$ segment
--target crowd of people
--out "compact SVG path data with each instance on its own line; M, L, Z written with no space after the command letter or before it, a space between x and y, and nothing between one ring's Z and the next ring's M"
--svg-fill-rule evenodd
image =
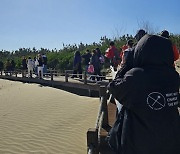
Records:
M44 54L38 54L36 57L32 58L29 56L27 59L24 55L22 58L21 64L22 76L22 77L26 77L26 71L27 73L28 71L28 75L27 77L32 78L32 76L33 72L36 76L37 77L42 79L43 77L47 72L47 56ZM7 59L6 63L0 62L0 70L2 71L4 68L4 71L6 74L7 75L12 72L12 74L15 70L15 67L16 65L14 61L14 60Z
M23 56L22 63L22 68L24 71L28 70L28 77L32 77L32 73L34 72L38 78L42 79L43 77L47 72L47 56L44 54L38 54L36 58L35 56L33 60L31 57L27 57L29 58L27 59L24 57Z
M91 52L87 49L85 54L81 55L79 51L76 51L74 55L73 68L73 73L72 78L77 77L77 72L79 75L80 80L82 77L82 61L84 61L85 68L85 72L90 75L90 79L93 80L97 79L96 80L98 81L102 79L101 74L102 64L103 66L104 61L104 57L101 53L100 49L98 48L94 49Z

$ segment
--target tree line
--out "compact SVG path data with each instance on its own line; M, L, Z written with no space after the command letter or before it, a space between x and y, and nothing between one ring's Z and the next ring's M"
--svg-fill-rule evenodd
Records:
M126 34L119 37L116 37L112 39L110 39L105 36L101 37L99 42L97 43L95 42L91 44L83 44L83 43L71 45L72 44L64 45L63 43L63 48L61 49L48 49L44 48L36 49L35 47L31 48L19 48L18 50L12 51L1 50L0 53L0 61L4 63L4 67L7 60L14 60L16 69L21 69L21 64L22 58L24 55L27 59L30 56L32 58L36 57L38 53L45 53L48 59L48 65L47 63L48 68L57 70L62 71L70 69L72 69L73 65L73 61L74 53L75 51L79 50L81 54L84 54L87 49L92 50L98 47L104 55L106 50L109 46L110 41L114 41L116 46L119 50L121 53L121 47L130 39L134 40L133 36L131 35ZM175 45L176 43L177 48L180 49L180 35L178 34L171 34L170 38ZM106 62L104 66L105 68L106 66Z

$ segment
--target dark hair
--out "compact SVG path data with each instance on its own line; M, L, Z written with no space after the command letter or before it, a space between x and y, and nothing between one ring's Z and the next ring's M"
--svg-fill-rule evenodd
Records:
M114 46L114 42L112 40L110 43L110 46Z
M75 56L80 56L80 51L77 50L75 53Z
M163 30L160 35L163 37L168 38L169 38L169 32L167 30Z
M92 51L95 55L97 53L95 49L92 50Z
M127 45L131 47L134 45L132 44L134 44L132 39L131 39L127 41Z

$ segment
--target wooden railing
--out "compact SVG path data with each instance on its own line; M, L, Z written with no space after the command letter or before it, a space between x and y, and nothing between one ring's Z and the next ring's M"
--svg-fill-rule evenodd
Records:
M64 76L65 78L65 82L69 82L69 77L74 76L72 75L82 76L82 81L85 83L83 84L87 84L89 80L88 81L88 76L90 76L96 78L107 80L106 77L106 76L93 75L89 75L85 72L82 74L73 74L73 70L65 70L65 73L59 73L55 70L49 70L48 72L50 73L43 73L43 75L49 76L52 82L54 80L54 76ZM3 75L14 76L15 74L15 77L18 77L18 74L21 74L21 77L27 77L27 73L28 74L26 70L22 70L8 71L2 71L1 69L0 73L1 77ZM36 73L32 73L31 75L30 73L30 78L33 78L33 74L34 74Z
M95 128L89 128L87 132L87 153L90 154L98 154L99 152L99 137L100 129L107 126L108 124L108 118L107 101L107 94L106 90L107 91L105 86L101 86L99 91L100 101L100 107L96 123Z
M98 79L99 77L99 81L101 79L105 80L109 80L110 79L106 79L106 76L98 75L87 74L87 72L85 72L82 74L73 74L73 70L66 70L65 73L65 82L66 82L70 81L67 79L71 76L75 76L73 75L77 76L81 76L83 81L84 81L84 84L87 84L89 80L88 81L88 76L90 78L94 78Z

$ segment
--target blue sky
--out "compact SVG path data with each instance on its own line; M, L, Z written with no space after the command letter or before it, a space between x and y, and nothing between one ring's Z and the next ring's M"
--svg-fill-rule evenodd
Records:
M52 49L56 48L58 49L62 48L62 44L78 44L81 42L89 44L93 42L99 42L101 36L105 36L111 38L128 33L134 35L138 29L143 27L146 23L149 27L157 32L166 29L173 33L180 34L180 0L174 0L169 1L161 0L150 0L152 1L144 0L0 0L0 49L9 50L15 50L21 48L21 47L30 48L36 47L38 49L42 47Z

